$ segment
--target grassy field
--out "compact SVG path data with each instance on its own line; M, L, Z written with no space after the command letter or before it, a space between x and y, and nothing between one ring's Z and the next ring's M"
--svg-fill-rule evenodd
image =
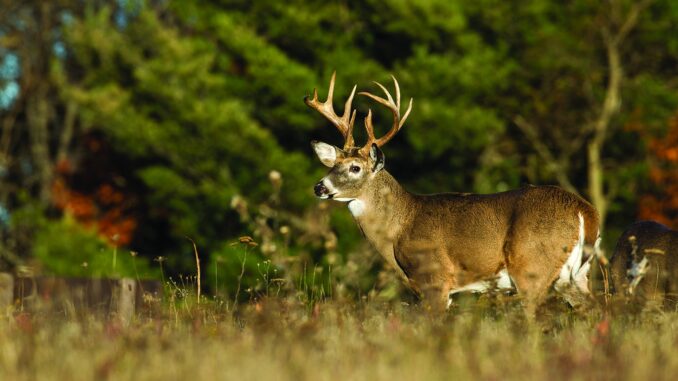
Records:
M239 306L238 310L213 302L190 305L164 306L157 316L137 315L128 328L104 316L56 309L27 313L8 310L0 323L0 380L304 380L412 380L416 379L545 380L675 380L678 374L678 313L627 314L623 313L607 314L598 309L580 315L565 311L552 311L535 323L526 322L516 301L502 302L495 299L466 301L443 316L430 317L416 305L370 302L320 302L311 306L292 299L270 298Z

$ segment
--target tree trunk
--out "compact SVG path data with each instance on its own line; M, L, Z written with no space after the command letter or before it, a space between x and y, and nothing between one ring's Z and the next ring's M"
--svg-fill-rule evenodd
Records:
M29 185L37 187L37 195L40 202L45 205L49 204L53 165L50 153L50 135L49 126L51 117L49 64L52 46L52 27L51 18L52 6L51 2L41 2L34 12L34 27L38 28L33 37L29 34L24 38L28 39L22 47L24 60L28 58L29 62L23 62L23 84L26 100L26 124L29 140L33 171Z
M636 24L640 13L651 2L647 0L634 4L628 14L624 22L615 34L610 34L607 28L603 30L609 70L608 83L605 97L599 117L593 124L593 135L587 146L588 164L588 192L594 206L598 209L600 216L600 229L604 230L609 195L604 190L604 168L601 158L604 144L613 116L618 113L621 105L621 85L623 78L623 71L619 47Z
M600 216L600 230L603 231L607 209L607 199L604 190L603 167L601 161L602 144L598 139L594 139L589 142L587 147L588 163L588 193L592 203L597 210Z
M33 96L27 101L27 124L31 147L31 154L33 161L35 180L38 190L38 197L41 203L48 204L50 200L50 189L52 177L52 163L49 150L49 107L47 97L47 90L44 85L40 85Z

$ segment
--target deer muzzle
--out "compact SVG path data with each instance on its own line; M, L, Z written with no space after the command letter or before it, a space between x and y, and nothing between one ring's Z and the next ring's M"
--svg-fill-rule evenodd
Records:
M321 181L314 185L314 192L317 197L329 196L329 191L328 189L323 182L324 181Z

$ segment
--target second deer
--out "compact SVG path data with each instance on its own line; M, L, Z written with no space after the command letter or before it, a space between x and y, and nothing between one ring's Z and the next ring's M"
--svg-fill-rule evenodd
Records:
M483 292L493 289L515 289L524 299L528 316L534 315L536 309L544 300L552 285L575 307L589 300L588 273L591 260L584 253L584 245L596 245L599 240L599 217L593 206L578 196L553 186L530 186L496 194L447 193L428 195L413 194L404 189L385 168L385 156L381 149L403 126L412 108L412 100L403 116L400 112L400 89L394 77L395 100L386 88L378 83L386 99L364 91L359 93L388 108L394 118L389 132L379 138L375 138L371 109L364 120L368 138L362 147L354 146L353 133L356 111L351 108L356 86L346 102L343 116L336 115L332 105L335 79L334 73L330 82L327 101L320 103L316 90L313 97L305 97L305 104L319 112L339 130L345 140L342 148L316 141L312 145L321 162L331 169L313 188L317 197L346 203L364 236L411 288L421 295L433 309L440 310L449 305L451 294L463 291Z
M652 221L640 221L629 226L618 240L611 262L611 274L613 288L617 295L624 296L649 308L658 307L663 304L676 303L678 294L678 231L672 230L662 224Z

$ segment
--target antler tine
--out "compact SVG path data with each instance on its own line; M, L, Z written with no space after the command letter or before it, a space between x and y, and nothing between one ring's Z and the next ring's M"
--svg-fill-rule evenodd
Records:
M394 120L391 128L387 134L378 139L374 137L373 127L371 117L371 110L370 112L365 120L365 126L368 133L368 140L365 146L362 147L360 151L364 154L368 153L372 143L376 143L380 147L387 143L400 129L404 124L411 111L413 103L413 99L411 98L407 109L403 117L400 116L400 105L401 97L399 85L394 76L393 77L396 95L396 101L394 102L393 98L388 90L378 82L373 82L382 89L386 96L386 99L367 92L360 92L359 95L364 95L387 107L392 112Z
M405 113L401 118L399 126L399 129L403 126L410 113L412 109L413 103L413 98L410 98L410 101L407 109Z
M354 147L353 130L356 114L356 110L353 110L348 126L347 135L346 133L345 139L344 150L347 151Z
M374 134L374 130L372 122L372 114L371 109L368 109L368 113L364 120L365 127L367 134L367 140L365 145L361 148L361 152L367 153L371 147L372 143L374 143L376 139Z
M393 103L393 99L390 93L383 85L378 82L375 81L374 83L378 85L380 87L387 97L389 103Z
M333 103L332 105L333 98L334 88L336 76L336 71L333 71L330 81L327 99L324 103L325 107L327 107L328 110L333 112Z
M399 110L400 108L400 99L401 101L400 90L399 85L395 76L391 75L392 80L393 79L396 91L396 104L398 108Z
M356 92L357 86L358 85L354 85L354 86L351 93L349 97L345 103L344 116L350 110L352 102Z
M344 151L353 148L354 141L352 134L355 117L355 111L350 109L357 87L355 86L345 104L343 115L340 118L333 109L333 97L336 74L336 70L332 75L330 81L327 99L324 103L318 100L317 90L314 88L313 98L305 97L304 100L307 105L321 113L327 119L340 131L345 140L344 147Z
M396 106L390 94L386 88L378 82L373 82L380 87L384 92L386 95L388 99L385 99L381 97L375 95L368 92L360 92L357 94L366 96L391 109L392 109Z

